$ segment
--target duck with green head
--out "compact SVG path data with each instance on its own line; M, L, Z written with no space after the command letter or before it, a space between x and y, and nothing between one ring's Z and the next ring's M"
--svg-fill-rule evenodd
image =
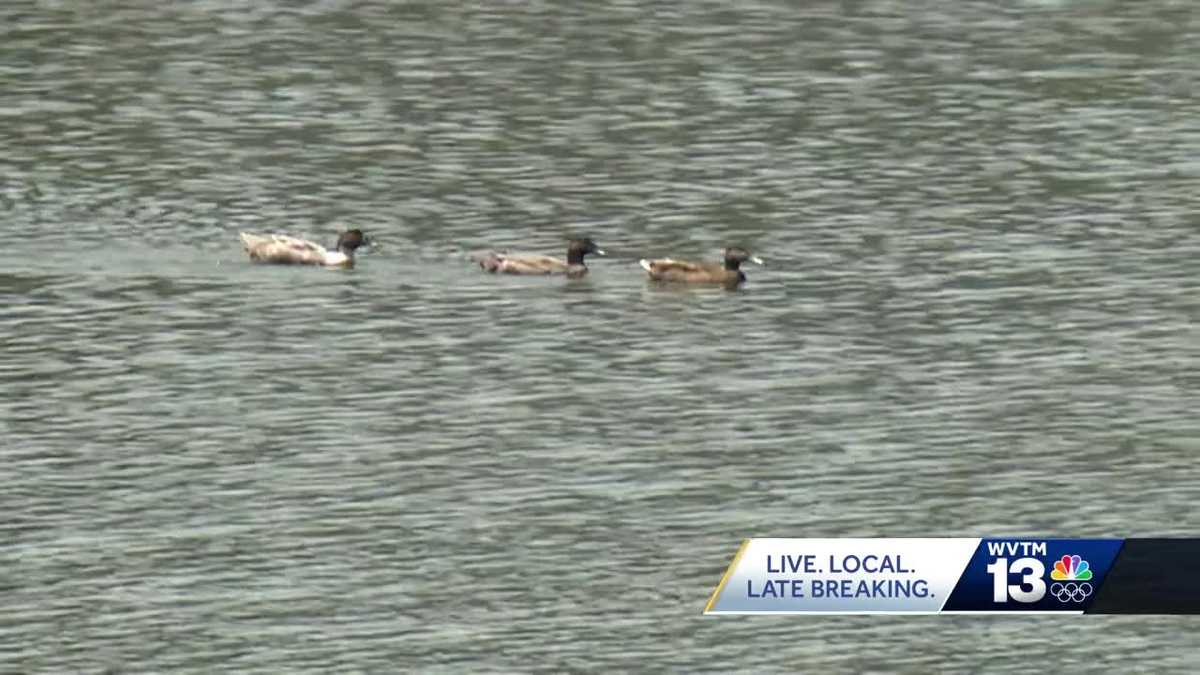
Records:
M728 286L737 286L745 281L746 277L740 268L741 264L748 261L760 265L764 264L762 260L740 247L730 247L725 250L723 263L685 261L668 258L656 259L641 259L640 264L652 280L656 281L701 284L722 284Z
M572 278L577 278L586 275L588 271L583 258L589 254L604 256L604 251L600 249L592 239L585 237L573 239L569 241L565 260L553 256L526 253L488 252L475 258L482 269L493 274L543 275L562 274Z
M292 236L276 234L258 235L244 232L240 233L242 243L251 260L255 262L274 264L315 265L336 268L349 268L354 266L354 253L359 247L370 243L360 229L350 229L340 233L332 250L310 241Z

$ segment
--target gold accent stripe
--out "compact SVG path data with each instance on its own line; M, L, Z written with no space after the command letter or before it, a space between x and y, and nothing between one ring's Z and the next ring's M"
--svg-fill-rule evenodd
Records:
M750 543L751 539L744 539L741 545L726 570L719 583L712 593L706 606L703 613L706 614L710 612L717 599L732 575L744 553L747 549Z

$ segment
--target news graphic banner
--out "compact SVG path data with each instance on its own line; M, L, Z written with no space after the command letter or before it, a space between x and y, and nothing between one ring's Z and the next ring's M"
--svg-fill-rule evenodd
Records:
M924 538L882 539L748 539L744 541L706 605L705 614L1037 613L1200 614L1200 539Z

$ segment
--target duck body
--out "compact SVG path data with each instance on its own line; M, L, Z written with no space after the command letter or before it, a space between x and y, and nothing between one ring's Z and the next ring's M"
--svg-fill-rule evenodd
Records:
M565 260L546 255L523 253L489 252L477 257L476 260L482 269L493 274L548 275L562 274L572 278L577 278L586 275L588 270L584 262L584 256L588 254L605 255L603 250L599 249L591 239L573 239L568 246L567 256Z
M724 263L697 262L678 260L669 258L653 259L641 259L640 264L651 279L656 281L701 284L720 284L728 286L738 286L746 280L746 276L740 269L741 263L747 261L762 265L761 259L751 255L743 249L735 247L726 249Z
M556 274L567 273L571 265L560 259L548 255L516 253L501 253L491 252L480 258L479 263L484 270L494 273L536 275L541 274Z
M350 230L340 235L333 251L315 243L301 238L278 234L265 234L239 233L242 243L251 260L256 262L272 264L311 265L338 268L349 268L354 266L354 250L363 243L365 238L359 230Z

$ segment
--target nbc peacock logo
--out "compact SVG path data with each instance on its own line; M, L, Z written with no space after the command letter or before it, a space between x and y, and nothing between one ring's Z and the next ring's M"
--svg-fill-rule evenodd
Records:
M1055 562L1053 570L1051 574L1051 579L1058 581L1087 581L1092 579L1093 575L1089 565L1088 561L1084 560L1078 555L1064 555L1060 560Z
M1060 560L1056 561L1050 576L1056 582L1051 585L1050 592L1060 603L1081 603L1092 594L1093 588L1089 581L1094 577L1089 564L1078 555L1064 555Z

